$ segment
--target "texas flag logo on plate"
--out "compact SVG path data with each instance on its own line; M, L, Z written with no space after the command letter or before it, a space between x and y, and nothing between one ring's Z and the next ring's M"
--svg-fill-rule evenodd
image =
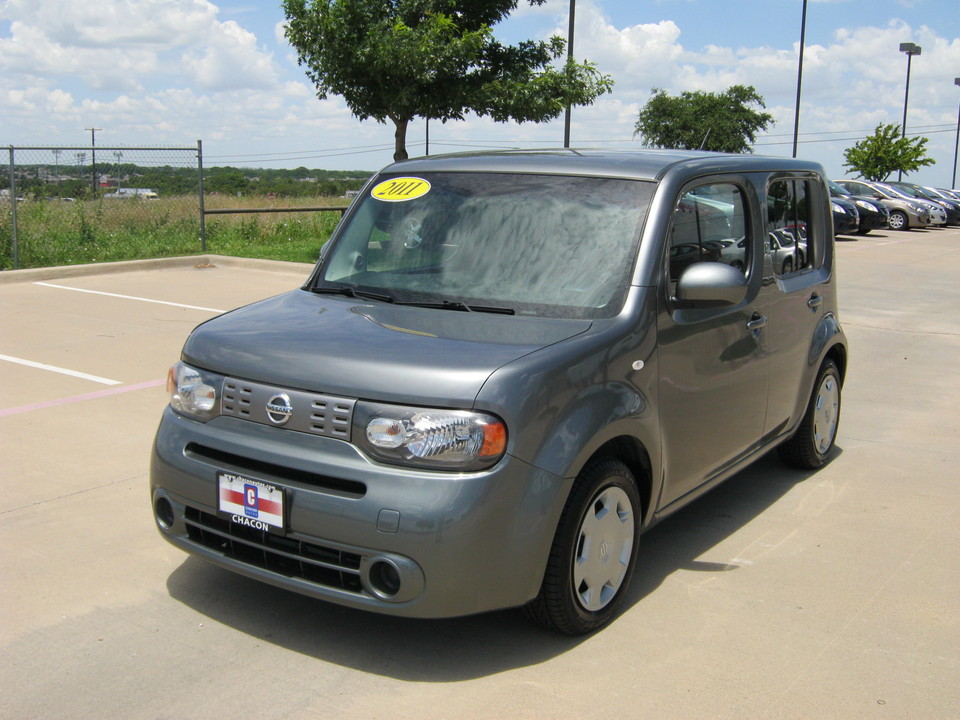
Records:
M231 473L222 472L218 474L219 497L219 510L231 515L231 522L266 531L269 527L283 529L283 491L279 487Z

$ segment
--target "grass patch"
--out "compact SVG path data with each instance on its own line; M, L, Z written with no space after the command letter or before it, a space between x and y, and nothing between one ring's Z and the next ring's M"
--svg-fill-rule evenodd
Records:
M201 254L200 219L196 196L160 198L153 200L115 199L69 202L28 200L17 204L17 240L20 269ZM206 216L207 252L231 256L313 263L341 217L340 212L306 211L302 213L273 213ZM2 203L0 207L0 270L13 269L12 221L10 204ZM342 198L294 198L284 202L274 201L272 207L322 207L343 205ZM262 198L218 198L213 208L266 207Z

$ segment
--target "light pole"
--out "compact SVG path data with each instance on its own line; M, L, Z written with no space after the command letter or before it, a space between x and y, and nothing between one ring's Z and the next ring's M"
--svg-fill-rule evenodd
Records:
M900 52L906 53L908 58L905 91L902 131L901 137L905 139L909 90L910 79L911 63L913 55L920 55L922 48L914 43L901 43L899 47ZM898 173L898 181L902 181L902 169Z
M568 31L568 47L567 58L568 64L573 62L574 33L575 21L575 4L576 0L570 0L569 8ZM571 105L568 103L565 111L564 134L564 148L570 148Z
M956 179L957 171L958 149L960 146L960 107L958 107L958 115L957 132L955 146L955 154L953 167L952 184L952 189L957 187ZM960 87L960 77L954 79L954 84Z
M792 157L797 158L797 151L801 95L802 75L803 59L805 39L805 29L807 9L807 0L803 0L800 42L795 110L795 116Z

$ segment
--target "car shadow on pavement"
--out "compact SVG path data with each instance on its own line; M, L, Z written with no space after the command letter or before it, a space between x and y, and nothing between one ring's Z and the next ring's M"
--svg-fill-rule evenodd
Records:
M258 639L323 661L407 681L452 682L472 679L543 662L590 640L591 635L571 638L546 631L530 622L516 609L454 619L420 620L393 617L341 607L248 579L190 556L167 578L169 596L207 617ZM645 533L641 539L639 562L623 611L627 613L677 570L694 570L710 573L733 571L737 566L699 561L699 557L764 512L795 485L813 474L787 469L771 453ZM614 629L619 619L615 618L609 628Z

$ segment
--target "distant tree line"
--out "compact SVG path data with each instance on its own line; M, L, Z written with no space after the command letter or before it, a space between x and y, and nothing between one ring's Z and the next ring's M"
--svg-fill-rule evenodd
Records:
M285 196L290 197L325 196L340 197L350 190L359 190L372 173L368 171L343 171L300 168L285 169L220 167L204 168L204 189L206 193ZM196 168L171 166L145 167L130 163L98 165L99 193L107 193L119 187L151 188L162 197L195 194L198 189L198 172ZM91 178L93 171L91 165L54 168L53 164L24 164L15 167L17 192L19 196L31 198L62 197L89 198L93 193ZM0 177L0 189L9 187L9 176L4 172Z

